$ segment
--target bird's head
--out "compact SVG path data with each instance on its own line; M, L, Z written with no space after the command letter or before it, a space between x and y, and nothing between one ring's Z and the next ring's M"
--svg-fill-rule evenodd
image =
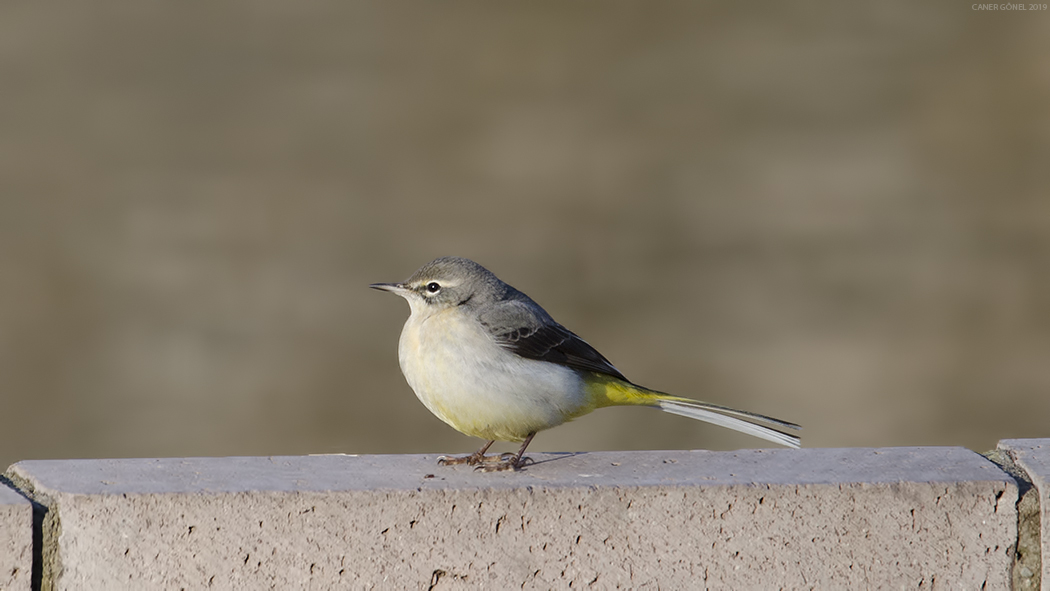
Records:
M426 264L405 281L398 283L371 283L370 288L396 293L408 301L413 315L420 314L424 317L449 308L470 304L474 305L492 302L504 297L509 287L481 265L468 259L459 257L441 257Z

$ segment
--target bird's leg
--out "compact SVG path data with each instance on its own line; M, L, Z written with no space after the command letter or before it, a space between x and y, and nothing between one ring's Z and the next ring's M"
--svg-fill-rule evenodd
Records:
M530 458L523 458L524 452L536 433L534 432L529 434L516 454L509 458L504 459L504 456L511 454L505 454L501 455L501 460L497 463L480 465L475 467L475 470L484 472L507 471L516 471L527 462Z
M460 464L477 465L486 462L492 462L499 461L502 456L490 456L486 457L484 454L495 441L488 441L484 446L472 454L460 457L444 456L439 456L438 461L439 465L455 465Z

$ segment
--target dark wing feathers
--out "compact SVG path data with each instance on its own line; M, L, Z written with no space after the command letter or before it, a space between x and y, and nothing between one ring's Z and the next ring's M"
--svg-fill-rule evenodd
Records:
M551 319L545 313L541 316L528 306L518 302L509 302L482 316L481 320L499 345L525 358L555 363L579 370L591 371L608 375L628 381L610 362L595 349L575 334Z
M603 356L594 348L572 332L559 324L541 326L534 329L518 329L505 335L497 335L497 342L502 346L526 358L551 362L577 369L591 371L609 375L627 381L626 377L621 373Z

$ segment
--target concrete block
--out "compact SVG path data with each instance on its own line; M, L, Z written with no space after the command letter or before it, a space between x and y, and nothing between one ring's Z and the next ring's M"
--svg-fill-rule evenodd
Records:
M53 559L44 564L45 589L298 589L597 588L760 589L1008 589L1017 518L1015 481L983 457L962 448L857 449L748 450L735 452L673 451L531 454L535 462L518 473L477 473L465 466L437 467L434 455L27 461L14 465L7 474L51 508L43 544L54 547Z
M32 565L33 517L31 503L21 495L0 482L0 590L9 591L29 591L31 587Z
M1050 439L1012 439L999 441L998 449L1009 454L1016 466L1025 472L1035 489L1037 502L1031 503L1031 511L1024 511L1018 528L1023 531L1019 536L1019 545L1022 551L1031 547L1034 560L1025 562L1026 572L1019 573L1020 580L1015 580L1015 588L1027 587L1036 588L1036 586L1022 584L1027 578L1036 581L1041 580L1040 588L1044 591L1050 591ZM1033 575L1037 572L1041 573L1038 579ZM1029 503L1022 503L1020 507L1027 507ZM1029 525L1032 531L1027 531Z

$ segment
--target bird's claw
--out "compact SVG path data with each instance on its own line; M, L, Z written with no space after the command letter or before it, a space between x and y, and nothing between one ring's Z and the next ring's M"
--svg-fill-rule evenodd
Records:
M504 462L514 457L514 453L508 453L488 455L475 454L464 456L439 456L437 459L438 464L444 466L467 464L473 466L477 466L483 464L491 464Z
M514 454L506 453L500 455L500 461L476 466L473 470L486 473L490 472L517 471L528 464L534 463L530 457L525 457L518 459ZM504 456L510 456L509 458Z
M438 465L446 466L462 464L468 464L472 465L477 463L473 455L465 456L460 457L454 456L438 456L437 461Z

